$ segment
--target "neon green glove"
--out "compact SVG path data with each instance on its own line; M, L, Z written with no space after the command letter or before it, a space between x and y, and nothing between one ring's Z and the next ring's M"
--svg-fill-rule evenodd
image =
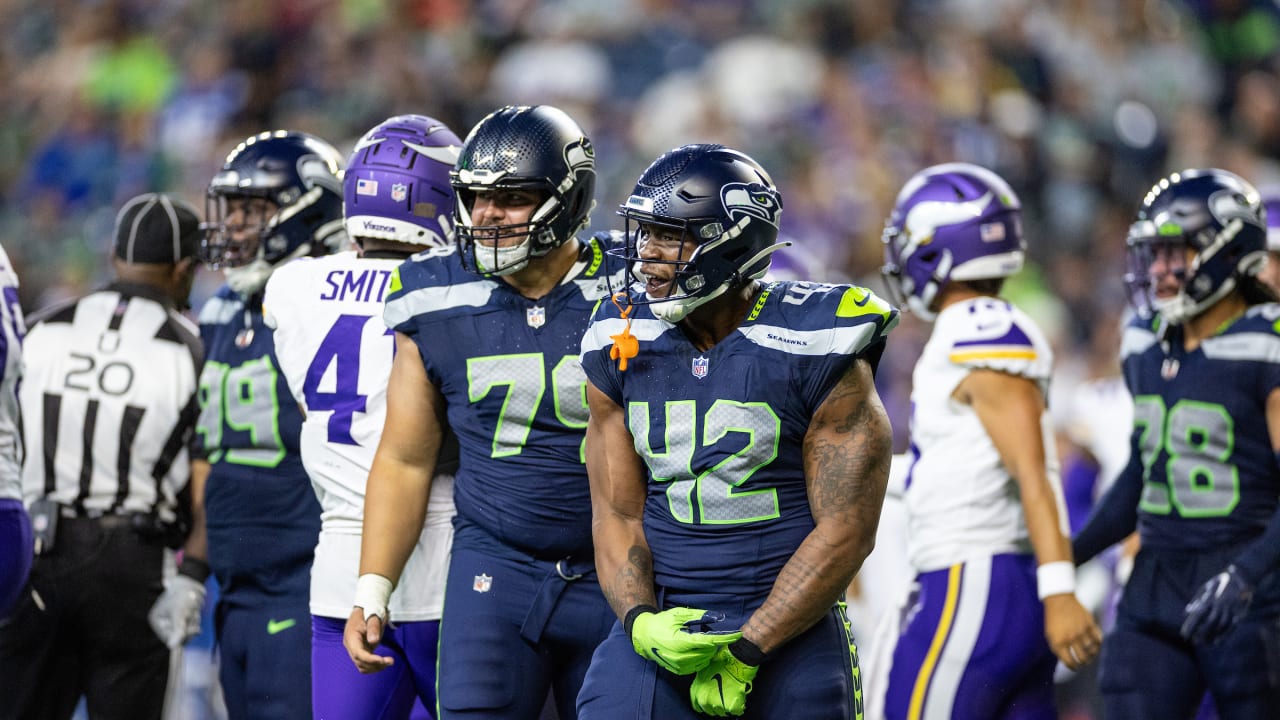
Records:
M706 612L700 609L678 607L659 612L654 607L640 606L631 610L623 622L629 634L635 651L641 656L676 674L683 675L691 674L706 666L718 649L736 640L741 636L741 632L723 633L689 632L685 624L702 619Z
M690 696L693 709L700 713L718 717L744 715L746 699L752 688L752 683L759 669L758 665L748 663L736 656L730 646L719 647L707 667L698 671L690 688ZM755 656L761 657L758 649L751 645Z

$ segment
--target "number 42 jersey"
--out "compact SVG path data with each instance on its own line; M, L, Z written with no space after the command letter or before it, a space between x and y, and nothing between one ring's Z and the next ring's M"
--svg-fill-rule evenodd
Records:
M803 441L814 412L855 360L863 357L876 367L888 332L898 323L897 311L862 287L781 281L763 286L753 309L735 331L704 353L693 346L677 326L656 318L648 305L633 306L630 332L639 340L639 352L622 372L610 355L612 338L628 324L612 302L600 307L582 343L582 365L590 381L622 408L638 454L646 462L649 478L643 524L653 557L656 584L668 589L736 594L756 605L767 595L782 567L815 526L810 509L802 453Z

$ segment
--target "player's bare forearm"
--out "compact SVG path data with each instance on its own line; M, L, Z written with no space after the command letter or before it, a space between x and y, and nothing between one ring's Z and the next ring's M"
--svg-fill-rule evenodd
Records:
M1071 560L1070 541L1062 526L1060 498L1049 478L1046 463L1045 436L1042 425L1045 409L1045 402L1038 383L1030 379L992 370L977 370L968 375L957 390L958 398L972 406L1008 471L1018 485L1029 534L1038 564Z
M208 562L207 528L204 498L207 480L211 470L210 464L202 459L193 459L191 463L190 497L192 522L190 531L183 545L183 556Z
M372 464L366 490L361 552L360 574L375 573L396 582L421 533L426 514L432 479L444 431L445 404L442 395L428 379L416 346L407 336L396 333L397 351L387 389L387 413L383 433Z
M752 615L742 629L743 635L767 653L814 625L839 598L873 548L888 479L892 440L889 420L875 390L869 363L858 359L837 384L814 415L804 441L805 469L810 506L816 526L782 569L765 603Z
M620 618L636 605L656 605L653 583L652 556L643 531L643 513L647 476L642 462L635 452L631 435L625 424L621 408L593 386L588 385L588 397L591 413L587 431L586 451L593 510L593 535L597 573L606 599Z

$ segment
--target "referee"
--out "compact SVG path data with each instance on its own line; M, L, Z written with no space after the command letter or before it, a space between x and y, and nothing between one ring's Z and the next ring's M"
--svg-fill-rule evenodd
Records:
M190 508L190 445L198 409L196 393L203 352L196 327L178 312L187 306L196 266L200 219L190 205L164 194L146 194L128 201L116 216L113 280L106 288L33 315L23 349L26 371L19 394L26 452L22 475L23 496L32 520L36 554L28 589L0 631L0 720L68 719L83 694L92 719L149 720L161 717L171 652L149 625L148 613L165 588L164 567L192 524L204 522L199 508ZM198 614L207 568L204 547L186 547L183 573L199 581L199 597L191 599Z

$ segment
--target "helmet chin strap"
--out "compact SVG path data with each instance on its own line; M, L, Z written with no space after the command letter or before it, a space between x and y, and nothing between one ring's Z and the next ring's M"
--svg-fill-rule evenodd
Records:
M723 294L728 290L730 283L727 281L706 295L685 297L677 300L657 301L650 304L651 311L657 318L673 324L680 322L691 312L698 307Z
M273 264L268 262L261 255L249 264L243 266L224 269L224 276L229 287L243 297L249 297L263 288L275 268L289 261L310 253L311 243L305 243L292 253Z
M530 248L532 240L527 236L524 241L517 245L506 248L483 248L476 242L475 247L475 256L477 267L481 272L500 277L511 275L527 267L530 259ZM493 268L488 267L488 258L495 260Z

